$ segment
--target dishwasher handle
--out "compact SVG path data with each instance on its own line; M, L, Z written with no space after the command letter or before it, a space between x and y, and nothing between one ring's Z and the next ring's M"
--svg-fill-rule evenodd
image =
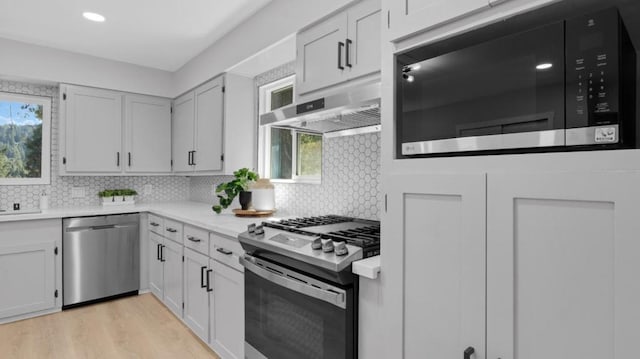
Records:
M83 232L101 230L118 229L132 227L137 226L137 223L131 223L129 224L112 224L102 225L90 226L70 227L65 229L66 232Z

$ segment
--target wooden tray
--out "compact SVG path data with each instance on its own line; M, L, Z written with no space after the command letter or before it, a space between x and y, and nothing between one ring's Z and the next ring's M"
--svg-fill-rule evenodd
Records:
M241 217L266 217L271 216L274 212L275 214L276 210L262 211L257 211L253 209L248 210L244 210L237 208L238 209L233 209L232 211L236 216Z

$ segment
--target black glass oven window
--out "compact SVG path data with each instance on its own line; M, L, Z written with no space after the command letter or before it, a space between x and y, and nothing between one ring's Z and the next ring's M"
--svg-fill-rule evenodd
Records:
M560 129L564 127L564 28L562 22L452 50L442 46L446 52L433 54L425 60L423 49L398 56L397 102L399 139L401 143L486 135Z
M353 333L347 332L353 329L353 309L343 309L323 301L293 291L268 281L247 270L245 274L245 341L268 358L289 359L332 359L351 358L353 354ZM348 296L354 295L350 290Z

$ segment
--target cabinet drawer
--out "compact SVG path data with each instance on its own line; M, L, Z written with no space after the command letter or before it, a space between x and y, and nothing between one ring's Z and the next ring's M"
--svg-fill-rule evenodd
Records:
M239 242L235 239L219 235L215 233L210 233L210 243L211 241L209 256L214 259L235 269L244 272L244 267L239 262L239 257L245 253Z
M185 246L203 254L208 255L209 251L209 232L205 230L195 227L189 225L185 225L184 228L183 242Z
M164 235L163 231L164 227L164 219L161 217L152 214L148 214L148 229L152 232L162 235Z
M168 219L164 219L164 231L163 236L176 242L182 244L182 240L183 224L179 222Z

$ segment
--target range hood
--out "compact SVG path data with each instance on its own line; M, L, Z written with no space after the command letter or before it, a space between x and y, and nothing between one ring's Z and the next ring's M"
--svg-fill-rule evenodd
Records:
M294 104L286 106L260 116L260 125L270 125L279 127L290 128L308 132L325 134L326 137L332 137L379 131L380 127L380 83L376 83L359 87L300 104Z

